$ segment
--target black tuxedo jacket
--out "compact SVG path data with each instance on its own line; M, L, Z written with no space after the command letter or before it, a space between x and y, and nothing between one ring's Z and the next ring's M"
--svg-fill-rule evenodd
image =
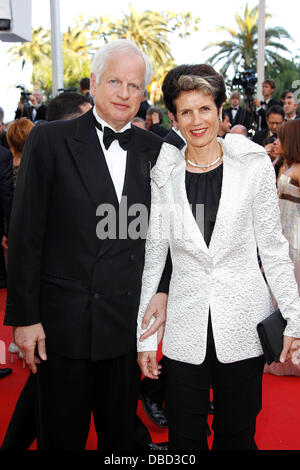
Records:
M11 153L8 149L1 145L0 146L0 197L1 213L6 217L7 221L9 221L12 203L14 189L13 178L13 158Z
M270 133L269 129L264 129L260 131L256 131L252 139L252 141L258 144L263 146L264 145L264 141L269 138L270 134Z
M136 348L136 324L144 260L145 239L122 238L101 240L96 236L96 227L101 218L95 214L100 204L111 204L118 214L119 204L95 128L92 110L79 118L69 121L57 121L33 128L26 143L18 175L18 181L14 198L9 235L8 287L5 325L30 325L41 322L45 330L47 349L71 358L89 358L96 360L118 357ZM128 207L136 203L143 203L150 209L150 169L155 163L163 141L158 136L133 126L130 147L127 153L127 162L123 196L127 196ZM135 217L128 217L128 226Z
M41 120L46 120L46 117L47 107L43 104L37 108L36 116L35 116L34 120L35 122ZM27 117L31 119L32 121L32 108L30 111L30 116L23 116L23 111L22 111L18 108L15 113L15 119L19 119L23 117Z
M173 145L179 149L180 150L185 146L185 142L184 141L172 128L164 138L163 140L168 143Z
M248 129L250 128L251 120L250 113L244 108L240 106L239 106L236 114L234 119L233 120L232 110L231 108L227 110L226 111L229 117L232 126L238 125L242 125L246 127Z
M267 105L267 109L261 108L257 111L257 121L258 129L261 130L266 129L268 128L266 118L266 114L269 109L273 106L276 105L280 105L280 103L274 99L272 98L271 98Z

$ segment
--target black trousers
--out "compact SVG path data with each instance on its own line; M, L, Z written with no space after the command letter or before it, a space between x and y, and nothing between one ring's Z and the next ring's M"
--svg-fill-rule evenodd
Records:
M84 450L90 427L91 413L93 413L94 421L98 439L98 450L104 451L113 450L130 450L134 448L137 405L140 377L135 350L121 357L100 361L93 363L87 360L75 360L48 353L48 359L40 365L36 378L37 394L37 445L39 450Z
M37 374L30 373L25 385L18 398L13 414L11 418L0 450L13 451L17 450L22 451L27 450L37 437L37 430L39 421L38 416L37 383ZM151 437L148 430L141 420L138 415L136 415L135 422L134 445L134 449L138 451L145 450L151 442ZM106 403L102 403L102 407L106 407Z
M164 355L159 362L162 367L160 377L159 375L159 380L150 379L146 377L142 379L141 386L141 393L152 401L156 403L162 408L166 400L166 375L165 360Z
M208 343L205 361L199 365L194 365L165 358L167 379L167 407L169 426L169 450L208 450L207 435L207 417L210 405L210 387L212 387L214 408L213 423L214 437L212 450L253 450L257 449L254 437L256 428L256 417L261 409L262 401L262 378L265 361L263 356L247 360L226 364L220 363L217 358L210 323L209 324Z

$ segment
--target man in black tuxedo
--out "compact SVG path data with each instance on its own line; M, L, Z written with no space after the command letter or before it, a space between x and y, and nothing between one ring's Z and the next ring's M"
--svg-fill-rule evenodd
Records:
M263 100L260 102L255 98L253 102L256 107L257 121L257 130L261 131L268 128L266 119L266 115L268 111L271 107L277 105L277 106L281 104L272 97L276 89L276 82L272 79L268 79L263 82L262 89Z
M47 120L46 119L47 106L44 105L42 101L43 99L43 94L41 90L36 88L29 97L31 105L29 108L26 108L26 112L24 114L24 104L22 99L19 101L17 109L15 113L15 120L23 117L27 117L34 122Z
M256 132L252 139L254 142L260 145L265 146L266 144L270 144L270 137L273 141L277 138L277 134L278 128L282 125L284 121L285 115L284 111L281 105L272 106L267 112L266 115L267 128L260 131L256 131Z
M228 114L232 127L236 126L237 125L242 125L248 129L246 130L249 130L251 123L251 117L249 112L245 108L240 105L240 94L237 92L233 92L230 97L230 101L231 107L225 112Z
M291 94L286 97L284 101L283 108L285 115L285 121L294 120L298 120L299 119L299 115L297 113L298 107L298 103L297 103L293 94Z
M91 90L95 100L95 107L78 119L63 122L59 121L34 128L27 140L18 177L9 232L10 248L7 302L5 323L15 327L15 339L33 373L37 373L37 396L39 423L38 444L39 449L84 449L92 411L101 450L107 449L130 450L133 446L137 399L140 379L136 359L136 323L144 259L145 237L129 237L129 231L136 218L126 212L137 204L150 209L149 170L155 163L163 141L158 137L129 124L139 108L141 96L151 77L151 65L145 55L130 41L120 40L105 45L94 57L91 76ZM167 296L164 292L156 295L157 308L165 308Z

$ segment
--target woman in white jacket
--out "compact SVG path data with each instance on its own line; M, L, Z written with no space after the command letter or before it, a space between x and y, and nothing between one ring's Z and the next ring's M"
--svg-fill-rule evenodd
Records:
M156 292L169 250L171 255L172 269L163 342L167 376L167 403L169 426L169 450L207 449L206 430L210 388L213 387L214 415L213 425L214 435L213 449L256 449L255 436L256 417L261 408L261 396L264 359L256 328L257 323L272 313L272 304L269 291L258 265L257 252L258 248L268 283L287 322L281 361L297 356L300 334L300 302L287 242L282 235L273 167L264 149L240 135L227 135L224 140L217 137L222 106L226 98L224 80L210 65L177 66L166 77L163 85L164 101L173 120L188 144L182 152L165 143L152 173L152 202L138 323L138 360L143 373L150 378L157 378L159 374L156 359L159 333L156 326L164 322L162 316L145 331L145 316L149 315L149 303Z

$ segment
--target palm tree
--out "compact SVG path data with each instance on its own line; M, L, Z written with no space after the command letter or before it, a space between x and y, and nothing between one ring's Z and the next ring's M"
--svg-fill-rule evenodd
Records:
M169 38L170 34L177 33L179 37L184 38L190 35L192 31L197 31L200 18L193 18L192 12L176 13L169 11L162 13L156 11L148 10L141 12L137 12L129 3L129 13L124 15L121 19L113 20L109 17L102 17L90 19L88 24L91 28L93 42L101 40L107 42L108 40L124 38L132 40L135 43L147 54L153 63L154 71L153 80L149 89L153 101L159 101L161 98L161 92L160 87L162 79L169 70L175 66L175 61L172 55L170 47Z
M12 46L8 51L9 57L10 55L10 60L16 62L22 59L22 70L26 64L30 63L33 67L33 74L36 68L40 67L46 58L49 58L51 51L50 35L50 31L40 27L32 31L32 38L31 42L25 42L20 45Z
M225 26L218 27L216 31L230 34L231 38L220 41L210 43L204 48L207 49L212 47L218 48L217 52L207 60L214 65L223 61L221 71L225 75L230 66L233 66L235 73L239 68L239 71L243 70L252 69L256 70L257 60L259 6L250 9L247 4L245 8L243 17L236 13L235 18L237 25L237 29L233 29ZM289 53L288 48L282 44L282 39L292 39L288 32L283 27L274 27L270 28L266 28L265 34L266 42L265 52L266 70L268 72L275 67L278 71L282 70L283 64L283 58L280 52ZM271 14L266 14L266 21L271 18Z
M152 60L154 64L160 64L168 61L172 56L170 50L170 46L168 38L169 30L167 17L157 12L148 10L140 13L134 10L133 6L129 4L129 13L124 15L123 19L114 21L107 18L101 18L94 19L95 26L94 37L99 37L99 32L106 30L105 38L107 41L109 33L109 39L129 39L136 43ZM104 23L106 23L106 28L102 28Z

